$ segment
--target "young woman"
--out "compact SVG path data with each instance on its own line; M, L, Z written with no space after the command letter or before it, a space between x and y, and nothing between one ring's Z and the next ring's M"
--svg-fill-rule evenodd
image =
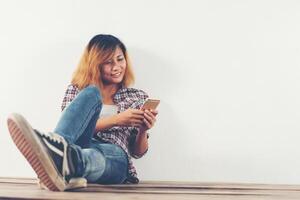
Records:
M130 157L141 158L148 150L148 131L155 123L158 112L154 110L148 110L142 111L140 108L148 96L144 91L127 87L135 81L125 45L117 38L111 35L104 35L100 34L92 38L85 49L79 64L74 73L71 83L67 88L62 105L62 116L53 132L45 133L32 128L30 124L20 115L15 113L8 116L8 125L9 131L15 144L31 165L37 174L41 184L49 190L60 191L81 187L85 187L87 182L105 184L138 183L136 170Z

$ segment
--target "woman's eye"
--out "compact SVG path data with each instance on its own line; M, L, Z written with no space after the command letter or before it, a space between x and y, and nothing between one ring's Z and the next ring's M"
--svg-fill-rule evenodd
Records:
M124 60L124 58L119 58L118 61L120 61Z

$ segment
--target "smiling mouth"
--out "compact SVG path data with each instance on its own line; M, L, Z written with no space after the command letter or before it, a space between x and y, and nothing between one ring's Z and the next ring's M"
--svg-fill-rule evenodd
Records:
M119 77L121 74L121 72L113 74L110 76L115 77Z

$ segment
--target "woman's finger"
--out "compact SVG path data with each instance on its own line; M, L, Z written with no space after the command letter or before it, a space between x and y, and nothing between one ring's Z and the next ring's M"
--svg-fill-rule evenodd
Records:
M156 119L154 115L150 112L145 112L145 115L144 116L148 118L150 120L154 122L156 121Z
M144 111L137 109L132 109L132 114L142 115L144 112Z
M145 118L150 125L150 127L153 127L155 122L155 118L153 118L147 115L145 115Z
M135 114L133 116L132 114L132 119L138 119L142 120L144 118L144 114L140 114L142 115L138 114L140 115Z
M133 119L132 118L131 123L138 124L143 124L143 119Z
M158 110L150 110L150 111L155 117L158 113Z
M144 116L145 119L147 119L147 121L152 121L152 118L149 114L145 113Z
M143 120L146 125L149 130L152 126L148 121L149 120L145 119Z
M154 115L150 110L146 110L146 113L152 117L156 117Z

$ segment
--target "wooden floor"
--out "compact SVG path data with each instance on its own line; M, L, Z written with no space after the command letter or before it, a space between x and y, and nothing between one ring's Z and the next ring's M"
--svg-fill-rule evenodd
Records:
M21 178L0 178L0 199L64 199L72 200L81 199L110 200L121 200L133 199L137 200L142 199L148 200L152 199L157 200L164 200L168 199L177 200L181 199L186 200L199 200L203 199L212 200L220 199L225 200L248 200L253 199L258 200L285 199L300 199L300 185L275 185L253 184L238 184L222 183L168 182L158 182L146 181L136 185L105 185L89 184L87 188L82 189L70 192L53 192L40 189L37 185L37 179Z

